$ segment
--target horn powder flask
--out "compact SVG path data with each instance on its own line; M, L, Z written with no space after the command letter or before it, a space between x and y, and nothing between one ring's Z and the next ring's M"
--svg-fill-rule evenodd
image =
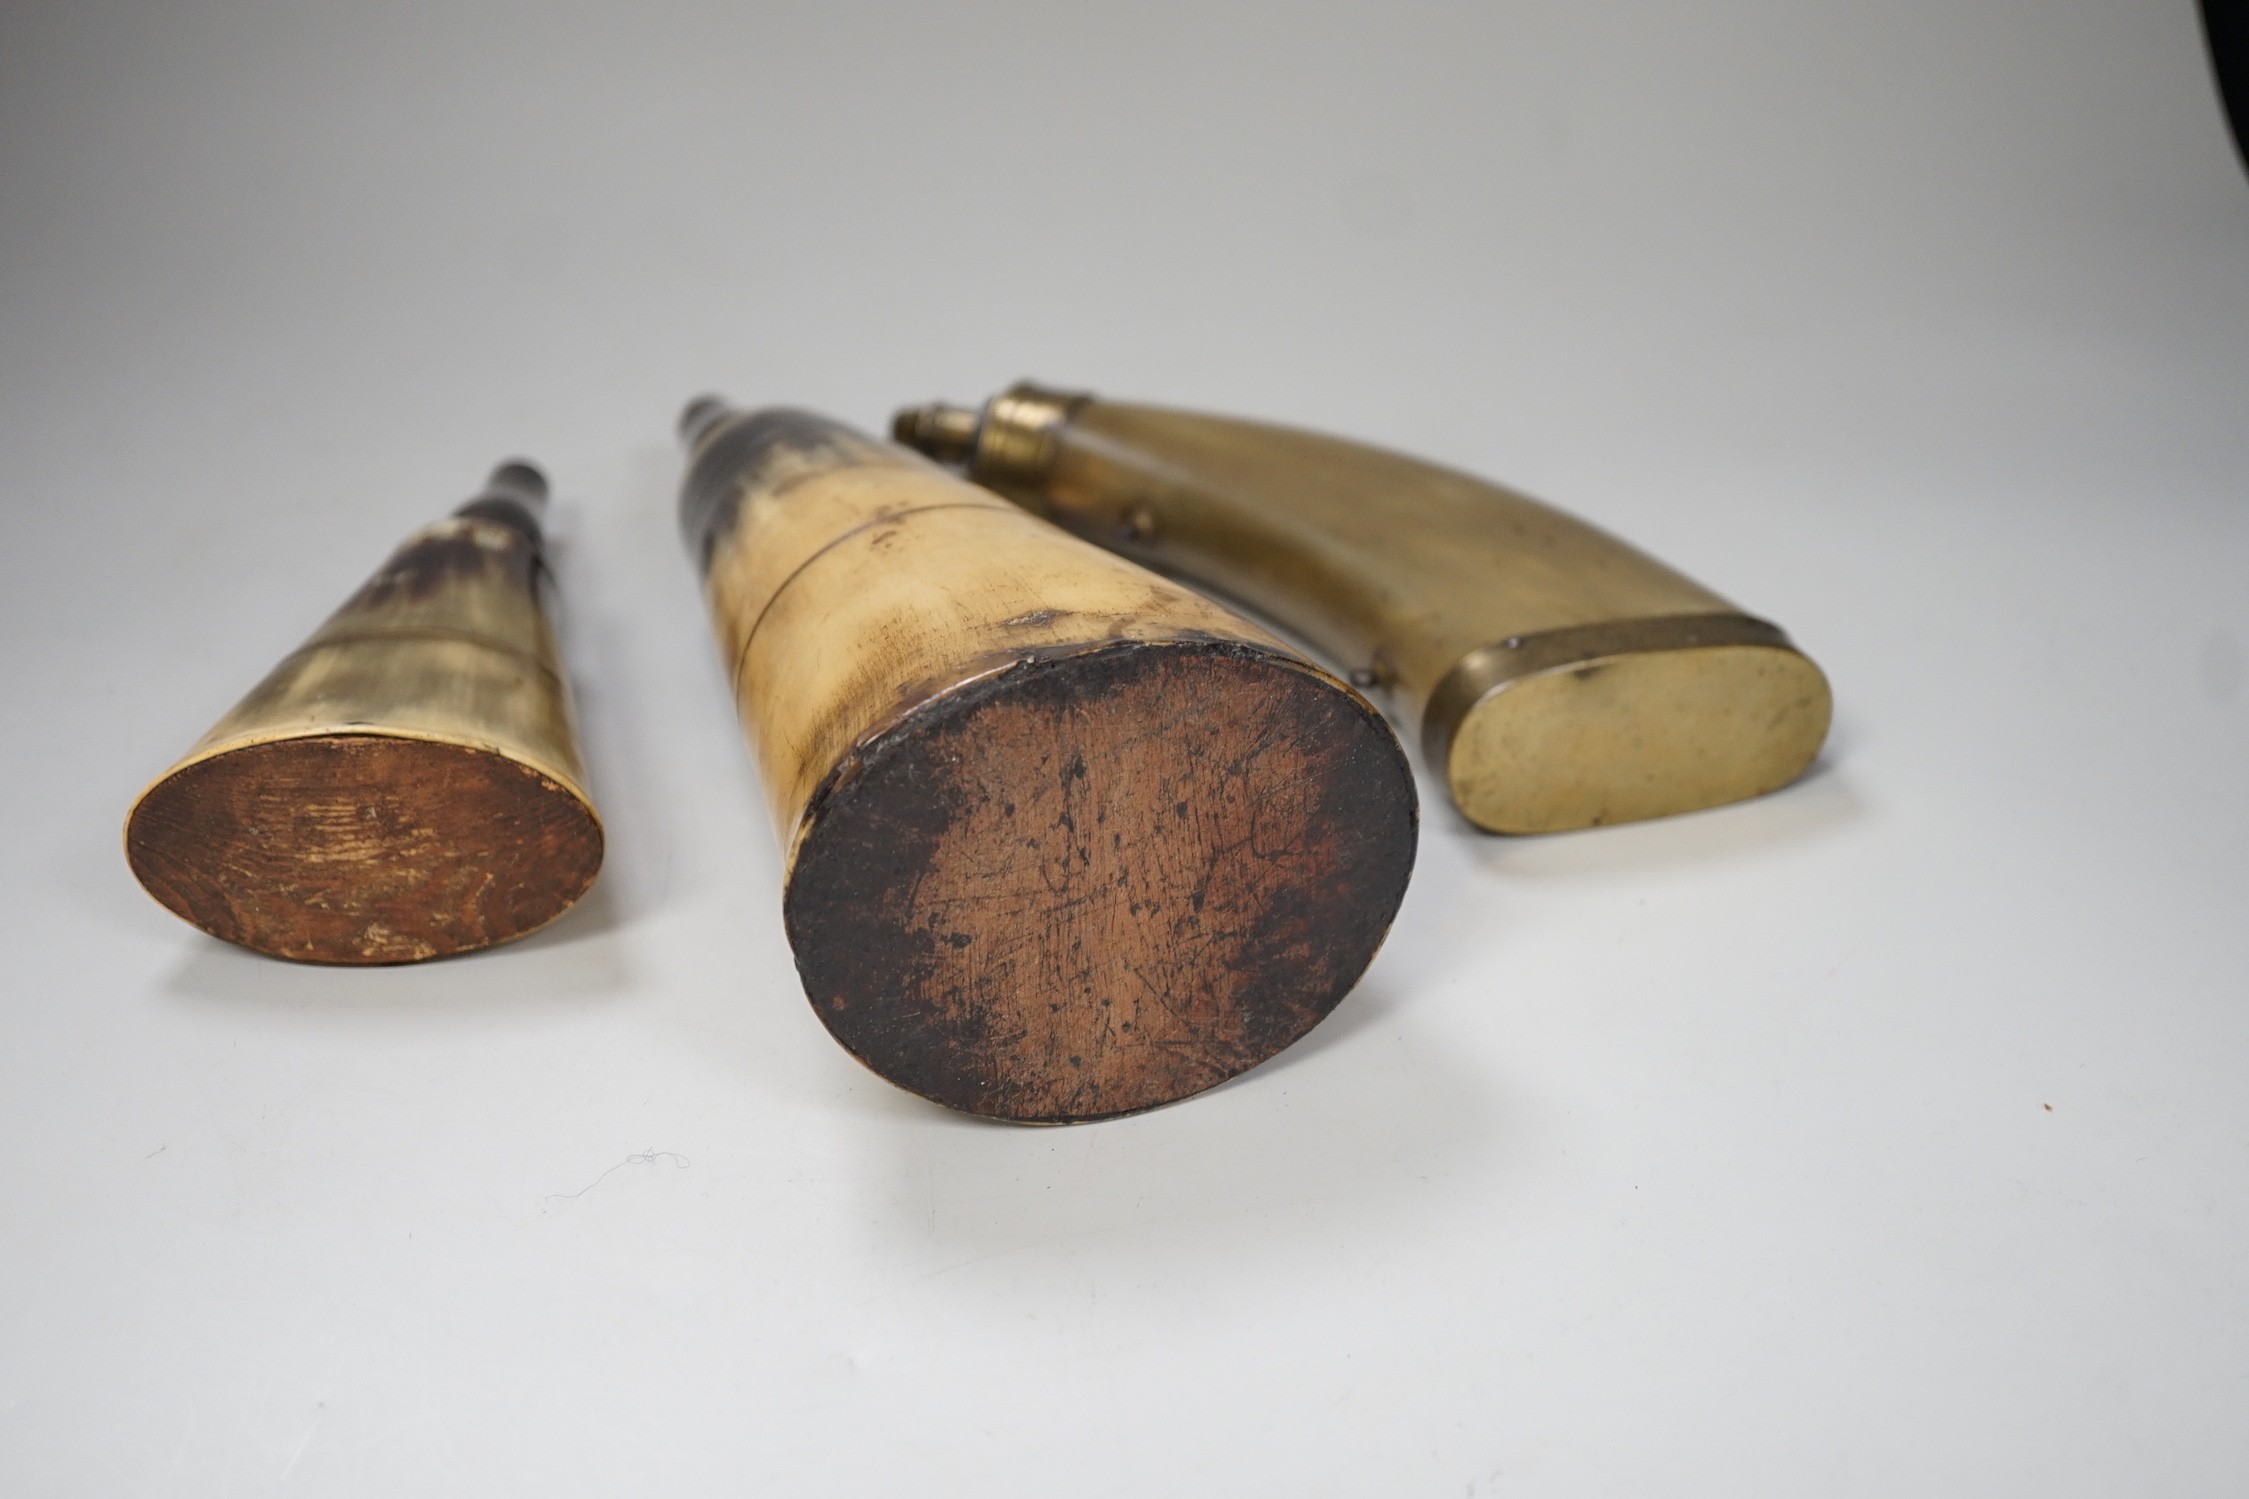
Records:
M1272 1056L1318 1023L1354 985L1385 936L1414 862L1417 810L1409 765L1386 723L1359 694L1255 626L1188 589L1067 534L910 452L804 411L736 411L708 397L686 410L682 524L785 850L784 922L807 996L820 1019L853 1056L897 1085L964 1112L1024 1122L1067 1123L1131 1113L1201 1092Z
M1826 677L1780 630L1622 541L1544 504L1469 475L1351 441L1261 423L1112 402L1021 383L977 409L935 405L900 411L895 436L1078 535L1245 603L1351 668L1353 680L1390 696L1464 816L1488 832L1544 833L1665 816L1750 798L1788 784L1809 767L1828 733L1832 705Z
M157 901L210 934L272 956L333 964L397 964L466 952L525 935L563 914L592 884L602 859L603 832L585 786L570 698L547 608L541 525L547 485L539 470L520 462L500 466L477 498L407 540L377 574L136 801L124 830L130 868Z

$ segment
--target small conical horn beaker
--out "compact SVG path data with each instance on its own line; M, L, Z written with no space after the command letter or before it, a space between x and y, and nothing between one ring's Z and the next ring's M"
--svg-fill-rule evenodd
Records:
M134 804L125 832L132 871L159 902L208 933L276 957L335 964L396 964L470 951L524 935L559 916L590 887L602 859L603 833L585 786L568 689L548 611L540 519L548 486L536 468L519 462L501 465L475 500L409 538L375 575Z

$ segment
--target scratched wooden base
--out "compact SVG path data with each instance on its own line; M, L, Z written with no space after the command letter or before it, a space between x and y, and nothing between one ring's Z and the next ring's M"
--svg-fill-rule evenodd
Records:
M135 809L127 828L127 854L136 876L162 904L211 934L273 956L336 965L402 963L474 950L526 934L560 915L589 887L600 864L603 836L585 804L546 776L501 754L451 744L374 734L297 738L250 746L191 763L153 787Z
M1413 865L1416 815L1410 772L1393 736L1366 705L1262 648L1173 643L1122 643L1017 666L934 700L870 742L816 795L786 893L785 918L809 999L842 1044L884 1078L953 1108L1026 1123L1083 1121L1139 1111L1203 1091L1279 1052L1323 1018L1355 984L1385 935Z

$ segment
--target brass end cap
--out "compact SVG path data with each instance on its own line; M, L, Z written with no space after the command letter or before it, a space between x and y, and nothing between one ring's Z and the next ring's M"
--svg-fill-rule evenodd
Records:
M1748 616L1716 614L1624 620L1509 638L1468 654L1433 693L1424 726L1425 754L1464 816L1485 831L1515 835L1560 832L1670 816L1746 800L1786 786L1811 766L1829 730L1833 704L1825 674L1776 627Z

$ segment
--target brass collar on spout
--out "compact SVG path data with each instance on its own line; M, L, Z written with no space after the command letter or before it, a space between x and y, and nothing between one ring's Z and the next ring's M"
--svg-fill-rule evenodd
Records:
M939 403L900 410L893 422L893 438L939 462L959 464L978 482L1036 483L1045 477L1059 454L1059 432L1092 397L1090 393L1055 390L1022 380L977 409Z

